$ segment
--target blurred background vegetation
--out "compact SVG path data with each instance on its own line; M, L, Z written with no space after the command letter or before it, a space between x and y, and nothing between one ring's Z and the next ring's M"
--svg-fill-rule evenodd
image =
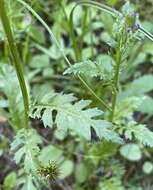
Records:
M153 190L153 149L143 147L138 144L133 143L130 152L126 153L128 144L118 149L116 144L104 141L89 143L77 137L73 134L62 137L52 129L42 127L41 121L32 120L32 125L44 139L44 147L41 152L40 159L47 163L51 159L60 161L61 172L60 179L50 184L50 189L63 190L122 190L126 189L131 190ZM100 103L86 90L76 77L65 75L63 73L67 66L60 51L56 46L43 26L22 6L14 0L7 0L7 14L9 15L14 35L24 68L24 72L30 88L33 95L38 98L49 91L73 93L80 99L93 99L93 106L101 107ZM111 69L110 60L112 59L109 46L112 41L112 26L114 22L113 18L107 14L96 10L78 6L75 12L74 18L76 41L78 45L79 59L76 58L76 52L73 47L68 18L71 10L77 1L70 0L30 0L27 1L49 26L60 43L67 56L73 63L88 59L102 62L108 79L111 74ZM7 42L0 23L0 62L1 66L0 87L0 108L1 112L0 119L0 180L1 188L5 190L17 189L14 186L21 183L22 179L16 171L19 167L13 162L12 155L9 150L9 144L15 134L17 129L9 126L21 125L21 121L15 121L12 116L10 124L6 120L6 116L11 112L22 117L22 110L18 109L20 102L14 102L18 92L16 85L16 81L12 80L15 77L11 67L5 73L5 63L12 64ZM145 124L153 131L153 43L142 36L140 40L136 40L132 46L128 50L129 55L126 64L122 70L121 77L121 87L123 90L122 96L127 97L136 96L141 98L145 96L145 98L133 115L134 119L141 124ZM153 34L153 0L130 0L139 16L142 26ZM93 89L97 96L110 99L107 93L109 85L102 81L86 76L86 81ZM98 0L100 2L120 10L126 1L122 0ZM34 190L35 188L32 184L29 190ZM93 141L97 140L93 133ZM9 99L9 108L6 99ZM5 92L2 90L5 86ZM106 108L102 107L103 111Z

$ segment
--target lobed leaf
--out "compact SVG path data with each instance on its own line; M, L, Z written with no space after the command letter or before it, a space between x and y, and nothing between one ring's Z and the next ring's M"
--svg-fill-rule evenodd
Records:
M99 56L97 60L94 62L90 60L82 61L84 62L77 63L73 65L66 70L65 70L64 74L72 74L77 75L82 74L88 77L100 77L102 79L106 78L111 72L112 70L112 63L114 63L113 59L110 56L106 55L102 55L104 56Z
M153 132L148 129L145 125L141 124L131 123L127 128L125 132L125 134L126 138L132 140L133 134L135 138L141 143L146 146L148 146L153 147Z
M30 129L26 130L27 129L22 129L20 130L19 130L16 136L14 141L11 144L11 150L16 152L15 153L14 159L17 164L22 163L23 163L25 171L28 173L32 171L35 171L37 166L36 165L35 159L39 152L39 149L38 144L42 143L40 137L34 129Z
M51 93L44 96L44 97L40 102L35 104L31 109L31 117L36 118L38 118L42 120L44 124L44 126L53 127L53 124L56 124L59 131L62 131L67 132L67 130L72 130L80 136L83 136L85 139L90 140L91 138L91 132L90 130L91 126L94 128L99 138L105 138L106 140L110 140L112 141L121 143L122 141L118 134L113 131L111 123L104 120L99 119L95 119L95 117L97 117L103 114L103 112L97 108L86 108L90 105L91 101L89 100L81 100L76 102L77 99L71 94L66 95L66 94ZM55 119L55 122L53 119L53 111L57 112Z

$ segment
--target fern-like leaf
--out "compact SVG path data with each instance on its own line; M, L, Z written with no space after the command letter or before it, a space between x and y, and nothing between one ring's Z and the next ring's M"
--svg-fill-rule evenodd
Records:
M79 74L83 74L87 75L91 77L95 77L99 76L102 77L102 70L93 62L89 60L86 60L86 61L78 63L77 63L73 65L64 72L64 74L70 74L74 73L75 75Z
M100 190L125 190L124 186L122 184L120 179L113 177L109 179L108 179L101 183L100 184Z
M94 61L88 60L84 61L79 63L77 63L68 68L64 73L65 74L71 74L73 73L75 75L82 74L86 76L91 78L94 77L100 77L100 79L104 79L108 78L108 77L112 70L112 66L111 66L113 62L114 62L112 58L107 55L108 56L104 55L97 60L93 62ZM110 81L110 78L109 79Z
M17 131L17 129L22 129L20 128L24 127L24 111L23 102L18 80L14 69L11 65L6 64L2 64L1 66L0 64L0 88L1 92L3 92L7 98L7 102L1 106L0 107L7 106L9 110L9 113L3 109L4 114L5 116L9 121L14 130ZM22 121L21 123L21 119L22 117Z
M133 112L138 109L139 105L140 106L144 99L144 97L128 97L130 98L125 98L125 99L120 101L120 103L119 103L115 113L115 122L119 128L119 130L122 135L124 134L126 138L132 140L134 136L138 141L144 145L148 146L153 147L153 132L148 129L145 125L139 124L133 119Z
M35 171L36 171L37 167L36 157L38 156L39 150L38 144L42 143L40 137L34 129L28 129L30 130L22 129L20 130L19 130L16 136L14 141L12 142L11 146L11 150L15 152L14 160L18 165L19 163L24 165L25 172L28 173Z
M133 134L135 138L141 143L146 146L148 146L153 147L153 132L148 129L145 125L141 124L136 124L136 122L131 122L127 128L126 127L125 133L125 137L128 139L132 140Z
M96 120L95 117L100 116L103 112L97 108L92 108L86 109L86 107L92 102L89 100L84 100L78 101L76 102L77 99L71 94L66 95L66 94L51 93L44 96L40 102L35 104L31 109L31 117L36 118L41 118L45 126L53 127L53 124L55 123L57 126L58 130L65 132L68 130L73 130L79 135L89 140L91 139L91 134L90 129L91 125L95 130L99 138L104 138L107 140L111 140L115 142L122 142L121 138L119 137L117 133L114 132L112 128L112 124L104 120L99 120L101 119ZM53 119L52 113L54 110L57 112L56 117L54 122Z
M34 177L35 176L29 175L25 175L27 176L23 176L21 179L20 177L21 183L22 184L24 185L20 188L23 188L20 190L40 190L38 183Z

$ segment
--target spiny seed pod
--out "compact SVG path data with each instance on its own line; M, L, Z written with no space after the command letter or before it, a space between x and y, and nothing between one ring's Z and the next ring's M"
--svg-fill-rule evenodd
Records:
M57 179L59 177L60 173L58 165L54 162L53 161L49 161L49 164L45 166L40 166L40 167L37 171L38 174L44 179L48 181L53 181Z

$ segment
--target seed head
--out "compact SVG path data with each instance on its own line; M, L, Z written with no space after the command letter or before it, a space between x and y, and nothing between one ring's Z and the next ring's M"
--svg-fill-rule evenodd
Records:
M60 173L58 165L54 162L53 161L49 161L48 165L46 166L40 166L40 167L37 171L38 174L44 179L48 181L53 181L57 179L59 177Z

